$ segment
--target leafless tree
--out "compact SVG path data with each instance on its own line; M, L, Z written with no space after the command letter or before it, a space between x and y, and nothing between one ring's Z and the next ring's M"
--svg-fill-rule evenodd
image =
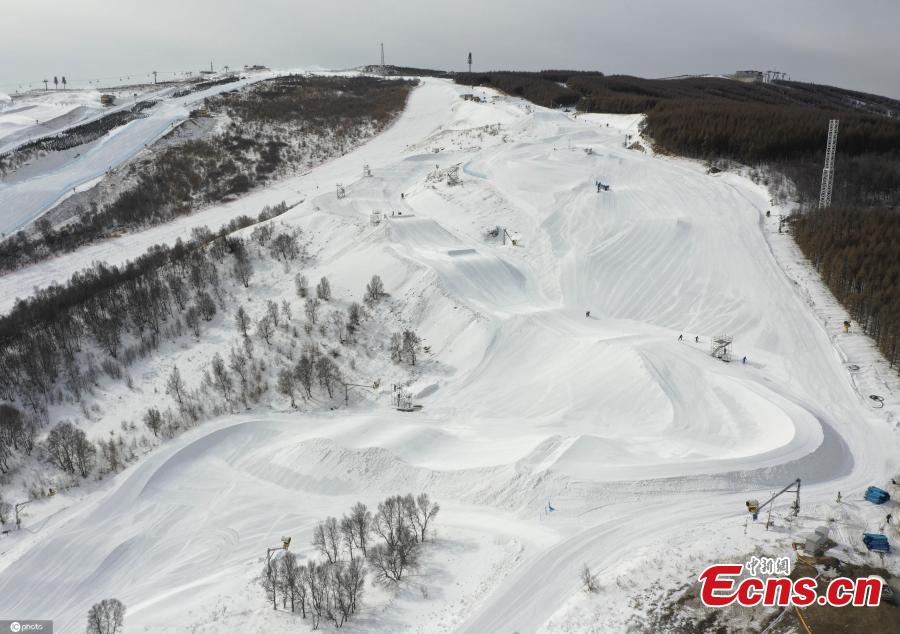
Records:
M320 281L316 288L316 294L319 299L323 301L328 301L332 298L332 294L329 280L323 276Z
M215 390L222 394L223 398L229 403L231 402L232 385L232 381L221 355L217 352L214 356L211 363L211 372L210 376L212 385Z
M404 507L404 499L400 496L392 496L379 504L377 513L373 515L372 532L381 538L381 542L369 547L367 558L377 578L383 581L399 582L405 574L418 565L419 544L414 531L410 525Z
M295 286L297 294L300 298L306 298L308 295L308 282L306 277L301 274L297 274L294 279L295 279Z
M289 601L291 612L295 611L298 604L305 619L305 588L302 578L301 569L294 554L289 551L285 551L276 563L278 569L277 574L277 581L282 597L284 608Z
M251 324L250 319L243 306L240 305L235 315L235 322L238 329L244 337L248 337L248 330Z
M178 406L180 411L184 411L186 396L186 388L181 377L180 371L177 366L174 366L166 382L166 394L173 398Z
M192 331L196 337L200 338L200 312L196 306L190 306L185 313L185 322Z
M276 328L279 326L279 308L277 302L271 300L267 300L267 314Z
M65 421L56 425L49 433L45 442L46 449L52 461L60 468L70 473L78 473L85 478L93 468L96 454L96 448L87 438L83 430L74 426L71 422Z
M295 369L295 376L306 393L307 399L312 397L311 390L315 375L315 369L313 360L308 355L304 355L299 360Z
M341 373L335 362L329 356L321 355L316 362L316 374L320 385L328 394L329 398L333 398L333 393L335 384L341 381Z
M384 285L379 275L373 275L366 288L366 299L373 302L377 302L384 294Z
M597 579L591 572L590 568L585 563L580 572L580 578L585 591L591 593L595 593L599 591L599 585Z
M439 512L440 508L438 504L431 501L427 493L422 492L415 499L411 494L404 497L404 509L407 515L408 520L416 535L418 540L422 542L426 541L426 537L429 524Z
M344 313L338 310L334 310L329 314L329 318L332 324L336 337L340 343L345 343L347 336L347 325L345 320Z
M325 521L318 524L314 527L312 543L325 557L329 563L334 563L340 560L340 554L341 534L337 519L333 517L328 517Z
M93 605L88 613L87 622L87 630L88 634L116 634L122 631L124 626L125 608L124 604L116 598L105 599Z
M288 369L282 369L279 373L277 386L280 393L290 398L291 406L295 408L296 378L293 372Z
M264 566L260 576L260 582L267 595L269 600L271 600L273 609L277 609L277 604L278 594L281 584L279 566L270 559Z
M161 428L163 423L162 416L157 408L149 408L143 418L145 426L152 432L155 437L158 437Z
M412 365L416 365L416 361L417 355L421 347L421 341L414 331L408 329L403 331L402 338L402 355L406 357L408 363Z
M271 339L274 333L274 328L271 317L268 315L264 315L257 323L256 332L257 336L265 341L267 345L271 345Z
M362 552L363 557L367 557L367 547L372 524L372 515L364 503L358 502L351 509L350 515L346 518L349 522L352 532L353 545Z
M312 324L316 324L318 319L318 312L320 305L320 300L315 297L308 297L305 302L304 308L307 320Z

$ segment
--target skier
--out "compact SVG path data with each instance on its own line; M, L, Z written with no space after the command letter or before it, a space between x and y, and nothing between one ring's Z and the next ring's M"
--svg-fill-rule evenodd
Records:
M600 193L601 189L601 183L598 179L598 181L596 181L597 191L597 193Z
M405 195L402 191L401 194L401 199L404 199Z
M695 336L695 343L699 343L699 336Z
M683 334L679 334L678 341L683 341Z
M747 357L745 355L742 359L742 364L746 364Z
M587 310L586 313L586 318L590 318L590 310Z

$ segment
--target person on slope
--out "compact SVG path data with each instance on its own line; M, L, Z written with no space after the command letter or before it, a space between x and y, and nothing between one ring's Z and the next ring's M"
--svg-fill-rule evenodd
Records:
M678 341L683 341L683 334L679 334Z
M699 343L699 336L695 336L695 343Z
M746 364L747 358L745 355L742 359L742 364Z
M586 313L586 318L590 318L590 310L587 310Z

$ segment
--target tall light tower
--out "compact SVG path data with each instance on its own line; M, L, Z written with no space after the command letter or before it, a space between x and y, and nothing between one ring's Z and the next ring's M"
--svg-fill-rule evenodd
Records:
M472 71L472 53L470 52L469 51L467 60L468 66L468 72L471 73Z
M829 123L824 167L823 169L819 204L819 208L825 208L831 206L833 183L833 173L839 122L837 119L831 119Z

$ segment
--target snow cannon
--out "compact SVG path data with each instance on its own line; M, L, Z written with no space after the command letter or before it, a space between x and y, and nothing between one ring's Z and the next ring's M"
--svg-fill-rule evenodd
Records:
M754 520L757 519L760 503L758 499L750 499L745 502L748 512L752 514Z
M890 545L887 536L883 534L871 533L863 533L863 541L869 551L883 553L890 553L891 551Z
M875 486L870 486L865 490L864 499L867 501L877 505L883 504L889 500L890 500L890 496L888 492Z

